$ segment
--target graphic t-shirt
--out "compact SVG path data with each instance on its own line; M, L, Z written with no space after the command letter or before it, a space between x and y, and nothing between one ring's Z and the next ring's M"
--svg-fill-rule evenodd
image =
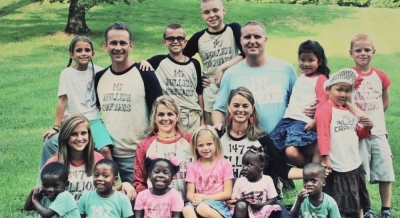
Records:
M261 179L257 182L252 183L248 181L246 177L242 177L236 180L233 190L232 197L239 199L257 200L259 204L260 203L266 202L269 198L270 199L277 197L277 193L272 179L270 176L264 175L263 175Z
M79 211L77 205L77 204L73 197L68 191L65 191L58 194L54 201L50 201L47 197L43 197L41 201L43 207L48 208L58 213L51 218L75 218L80 217Z
M70 162L69 167L69 186L67 187L67 191L72 194L77 203L82 195L95 189L93 182L93 175L89 176L87 174L85 168L85 162L77 163ZM95 163L104 158L100 153L96 152L94 152ZM48 160L45 165L52 162L57 162L58 160L58 155L55 155Z
M172 188L167 193L161 196L154 195L147 189L139 193L136 199L134 210L144 210L144 218L156 218L154 217L171 218L172 216L172 212L182 212L184 206L184 202L179 192Z
M147 72L139 70L139 65L135 63L123 72L114 72L110 67L96 74L95 81L95 87L99 102L98 105L101 108L103 121L114 143L113 155L119 158L127 158L135 156L135 152L140 141L145 138L145 131L147 130L149 122L149 113L156 98L162 95L162 91L155 73L152 71Z
M291 93L289 104L284 114L284 118L289 118L302 121L307 123L311 121L312 119L303 113L304 109L309 107L316 101L318 101L318 105L320 105L328 100L328 96L325 91L323 85L327 78L323 75L319 75L310 77L303 73L300 73L296 81L292 90L292 95Z
M358 143L359 139L367 138L371 136L371 134L366 127L359 125L356 117L346 108L340 108L328 101L316 109L316 125L318 130L317 135L318 146L320 151L321 156L325 155L329 155L329 156L333 170L340 172L348 172L357 168L362 164L359 152L359 145Z
M187 169L187 173L185 181L187 182L194 183L195 189L195 193L208 195L212 195L220 193L224 191L224 183L225 181L233 179L233 170L230 162L224 158L218 158L213 167L208 169L203 167L201 162L202 161L198 160L189 164Z
M250 89L255 99L255 106L260 116L261 126L270 133L282 119L289 101L292 92L292 88L297 78L297 76L292 66L288 62L272 57L268 56L266 64L260 67L250 67L242 61L226 70L222 79L220 89L214 105L214 110L217 110L225 114L229 94L231 90L242 86Z
M198 103L198 95L202 95L203 91L202 83L201 78L201 70L200 63L196 59L190 58L186 62L182 63L175 60L169 55L157 55L147 60L152 66L156 71L156 75L159 81L164 94L172 97L175 101L179 107L187 109L197 110L201 115L202 111Z
M359 87L353 93L353 98L355 105L366 113L369 118L373 121L374 125L371 131L373 135L382 135L387 133L386 128L384 112L382 94L384 90L387 90L391 83L391 81L387 74L375 68L371 67L371 71L366 74L360 72L354 67L357 72L363 79Z
M94 73L104 69L94 64L94 72L93 69L92 64L88 64L88 69L84 71L80 71L73 68L69 67L63 70L60 75L58 91L58 97L65 95L67 96L68 100L67 106L65 111L65 115L78 114L76 113L82 114L89 120L99 119L100 117L99 111L96 105L97 101L94 88Z
M80 200L78 206L80 214L84 214L88 218L124 218L129 217L133 215L132 207L129 199L126 195L121 193L122 192L115 191L111 196L107 198L103 198L99 196L95 190L90 192L83 195Z
M182 194L182 198L186 200L186 185L185 180L188 165L191 161L190 145L189 143L191 136L190 134L184 134L184 136L180 135L175 139L167 140L157 139L157 136L152 136L145 139L140 142L136 154L135 162L134 167L134 180L133 184L135 188L138 193L148 188L153 187L151 183L148 179L144 162L146 158L155 155L160 158L164 158L169 159L176 156L180 161L180 168L179 170L173 179L170 186L175 189Z
M203 74L209 76L211 83L209 87L205 88L203 92L204 104L204 110L208 112L212 112L212 109L218 89L215 83L215 71L219 66L235 57L240 53L243 54L240 42L241 26L237 23L226 24L223 30L213 33L205 29L196 33L189 39L187 44L183 51L184 55L191 57L198 53L201 59L203 66Z

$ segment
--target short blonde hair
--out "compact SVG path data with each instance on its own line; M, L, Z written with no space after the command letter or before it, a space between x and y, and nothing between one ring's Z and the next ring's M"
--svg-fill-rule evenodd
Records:
M358 41L370 41L370 44L371 42L373 48L374 48L373 41L369 35L365 34L357 34L356 36L352 38L350 46L350 49L352 49L355 42Z
M190 142L191 148L190 148L193 159L193 161L196 161L201 158L197 150L197 139L203 136L207 135L211 135L213 138L216 149L215 154L216 157L222 157L223 155L223 150L221 142L218 135L216 131L213 126L207 125L203 125L196 129L193 134Z

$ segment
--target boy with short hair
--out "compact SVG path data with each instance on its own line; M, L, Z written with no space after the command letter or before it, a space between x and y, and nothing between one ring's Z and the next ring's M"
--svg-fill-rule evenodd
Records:
M224 24L224 16L226 12L226 8L223 5L222 0L201 0L201 15L208 27L194 34L189 40L183 51L184 55L191 57L198 53L203 64L203 86L205 87L203 92L204 102L204 115L206 124L211 125L211 114L218 90L218 87L223 73L226 69L243 60L244 56L240 42L241 31L241 27L239 23Z
M323 187L326 184L325 179L325 169L323 165L318 163L308 163L303 169L303 183L304 187L299 193L291 213L291 218L308 217L318 217L337 218L341 216L337 205L335 200L330 196L322 191Z
M391 184L395 179L392 160L392 152L387 137L387 133L384 113L389 105L389 88L391 81L387 74L371 66L370 63L376 51L374 47L373 42L369 36L365 34L357 34L351 41L351 46L349 52L355 63L354 70L356 70L357 74L363 78L359 88L353 94L354 102L361 110L365 111L366 115L372 119L374 127L371 131L373 136L359 141L360 154L362 161L362 165L365 172L366 181L370 181L370 183L378 183L382 206L380 215L384 218L389 218L393 217L390 207L391 201ZM369 208L364 208L364 217L376 217L373 211Z
M66 167L62 164L58 162L54 162L46 165L43 169L41 173L41 179L42 187L38 188L36 187L32 189L25 202L24 209L28 211L37 210L41 217L65 218L75 218L80 217L76 202L73 196L65 189L69 185L68 176L68 171Z
M172 97L179 106L180 111L179 116L179 121L186 127L186 131L191 133L201 125L204 124L203 113L204 104L203 101L203 90L201 78L201 70L200 63L195 59L185 56L182 52L188 42L185 38L185 30L180 24L174 23L167 26L164 31L163 38L163 44L168 48L169 52L167 55L156 55L146 61L141 61L141 69L146 69L151 66L156 72L156 75L159 81L164 94Z
M107 159L103 159L96 163L94 168L93 183L97 190L95 190L83 195L78 203L80 216L82 217L113 217L132 218L133 216L132 206L128 197L120 192L114 191L113 187L118 180L118 166L113 160Z

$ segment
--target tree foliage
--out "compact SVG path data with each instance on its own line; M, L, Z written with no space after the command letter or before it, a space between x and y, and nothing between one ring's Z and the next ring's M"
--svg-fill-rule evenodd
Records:
M64 30L66 33L73 34L83 34L90 33L90 30L86 23L86 12L91 8L100 4L113 4L122 2L129 5L133 5L136 2L142 3L145 0L48 0L51 3L69 3L69 11L68 18L66 26ZM39 2L43 3L45 0L30 0L34 2Z

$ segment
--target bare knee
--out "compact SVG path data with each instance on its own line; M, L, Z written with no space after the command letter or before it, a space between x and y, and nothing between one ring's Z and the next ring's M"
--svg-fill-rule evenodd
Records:
M247 217L248 207L247 203L243 201L238 201L235 205L234 214L234 218L243 218Z
M197 216L195 212L194 207L190 206L185 206L182 211L183 216L186 218L197 218Z

